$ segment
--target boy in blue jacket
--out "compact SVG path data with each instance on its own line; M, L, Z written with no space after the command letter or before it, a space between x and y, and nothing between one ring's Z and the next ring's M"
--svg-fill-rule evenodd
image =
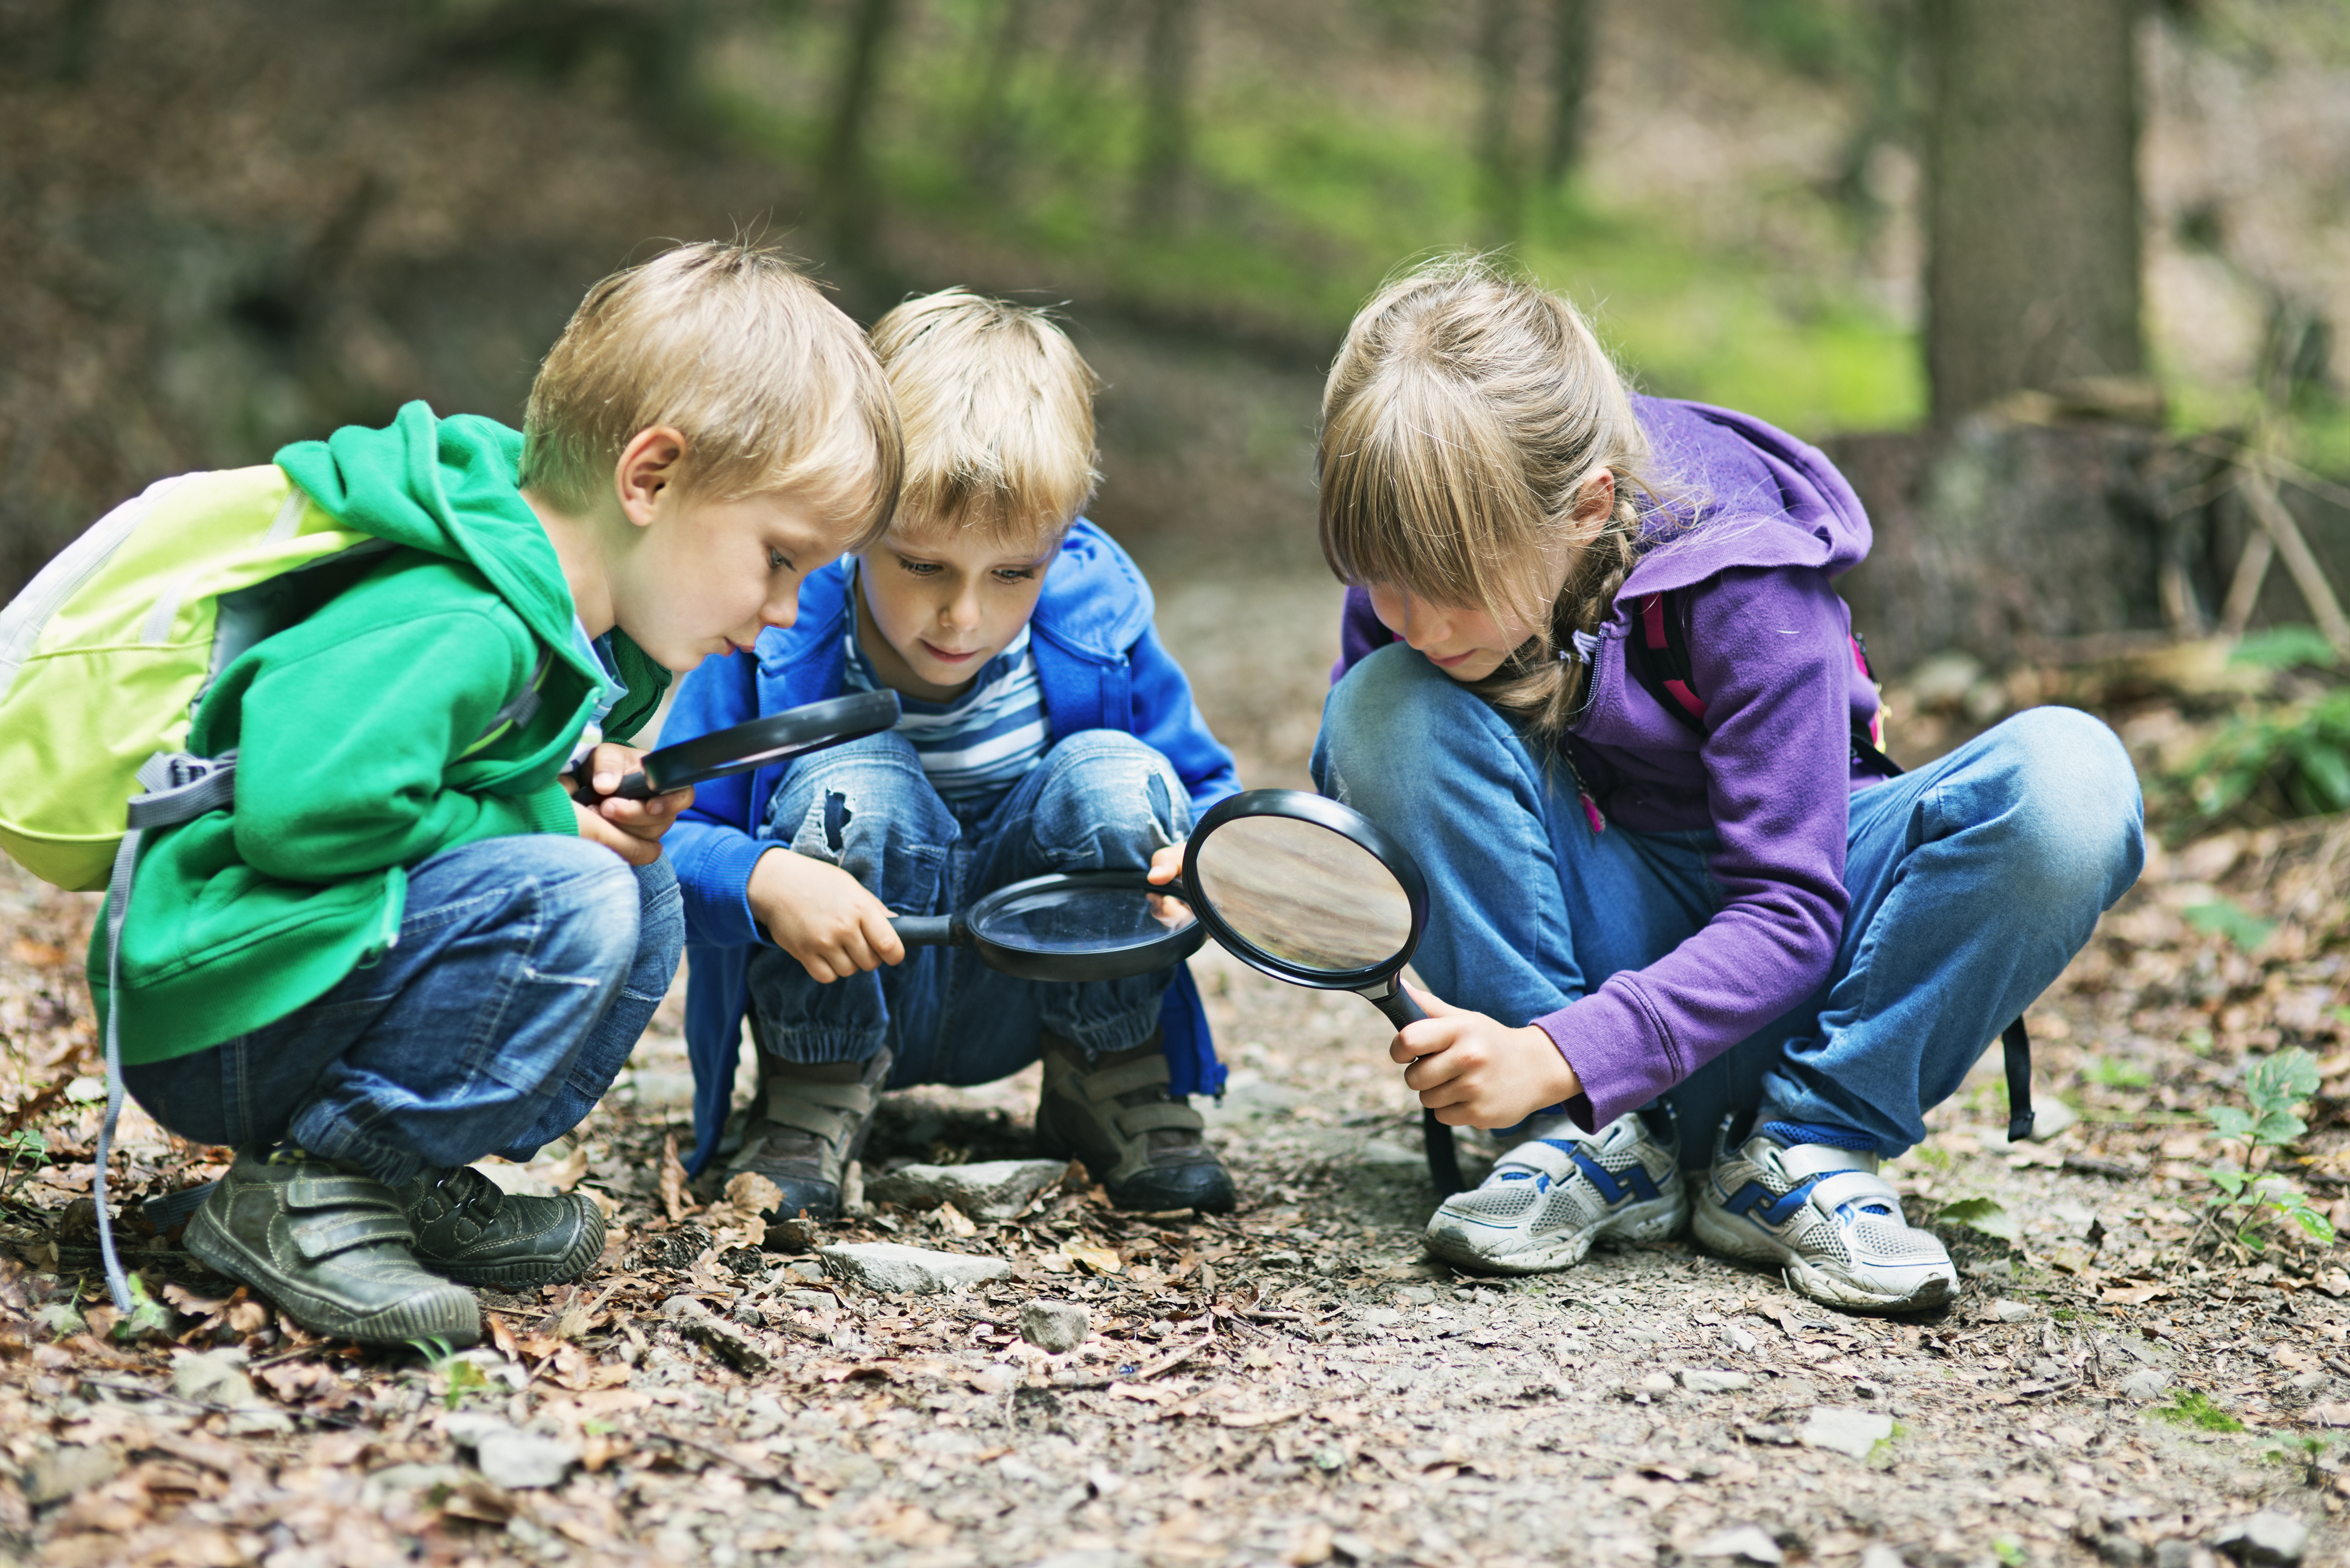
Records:
M1096 484L1091 369L1045 314L950 290L900 305L872 329L906 435L906 478L894 524L880 543L811 576L795 626L762 633L754 649L707 659L683 683L662 738L671 742L846 691L889 688L905 712L894 732L704 787L669 836L689 919L688 1038L697 1079L695 1171L708 1163L726 1118L743 1018L759 1051L760 1091L730 1173L758 1172L782 1189L781 1211L832 1217L884 1087L992 1082L1044 1058L1036 1139L1047 1156L1081 1158L1119 1208L1229 1210L1234 1190L1185 1096L1222 1085L1197 992L1181 966L1143 977L1078 984L1022 981L990 971L967 949L904 950L888 923L891 914L944 914L1013 881L1053 872L1179 867L1193 816L1238 789L1232 756L1212 736L1152 629L1151 592L1128 555L1077 513Z

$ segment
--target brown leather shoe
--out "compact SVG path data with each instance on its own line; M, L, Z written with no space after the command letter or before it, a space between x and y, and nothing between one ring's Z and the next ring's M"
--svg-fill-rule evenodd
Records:
M759 1098L745 1127L743 1147L727 1169L728 1177L752 1171L775 1182L785 1196L768 1217L778 1220L804 1211L814 1219L830 1220L838 1217L842 1175L847 1164L859 1157L892 1064L892 1054L885 1046L870 1062L800 1064L761 1052Z
M1036 1120L1037 1146L1048 1158L1080 1158L1118 1209L1145 1211L1189 1208L1221 1213L1233 1209L1237 1199L1230 1176L1203 1138L1204 1120L1187 1102L1166 1092L1171 1078L1156 1030L1143 1044L1087 1062L1081 1048L1049 1033L1041 1037L1045 1078Z

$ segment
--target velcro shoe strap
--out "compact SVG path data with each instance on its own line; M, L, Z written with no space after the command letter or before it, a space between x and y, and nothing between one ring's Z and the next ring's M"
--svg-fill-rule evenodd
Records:
M289 1210L305 1210L348 1209L371 1209L397 1215L403 1212L395 1196L379 1181L355 1174L336 1173L312 1177L302 1177L284 1184L283 1201Z
M1121 1109L1116 1113L1116 1120L1121 1132L1128 1137L1151 1131L1171 1129L1196 1132L1203 1130L1205 1123L1201 1114L1187 1105L1167 1100Z
M287 1228L292 1240L306 1261L315 1262L359 1246L390 1241L413 1246L415 1234L400 1211L371 1207L353 1209L332 1214L322 1213L300 1219Z
M1164 1055L1154 1054L1149 1057L1089 1073L1083 1080L1085 1093L1089 1100L1097 1103L1139 1090L1166 1086L1172 1079Z
M1497 1172L1511 1168L1527 1168L1547 1175L1555 1181L1565 1182L1579 1174L1570 1150L1559 1147L1555 1143L1543 1140L1532 1140L1516 1146L1506 1152L1494 1168Z
M1830 1173L1857 1170L1873 1172L1877 1168L1878 1156L1873 1152L1863 1152L1812 1144L1789 1146L1779 1152L1779 1164L1787 1173L1797 1179Z
M837 1139L858 1119L853 1114L777 1096L771 1096L766 1111L766 1120L829 1140Z
M1840 1207L1856 1201L1879 1201L1898 1215L1900 1209L1898 1192L1889 1183L1873 1172L1859 1170L1846 1170L1822 1178L1811 1190L1810 1199L1823 1210L1832 1212Z

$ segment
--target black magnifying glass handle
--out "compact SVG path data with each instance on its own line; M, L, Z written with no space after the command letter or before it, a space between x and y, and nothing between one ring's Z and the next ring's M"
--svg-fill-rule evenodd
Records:
M625 775L608 795L598 794L593 785L592 779L581 778L574 789L574 799L582 805L593 805L607 798L646 800L653 798L657 794L641 770L636 770Z
M1423 1137L1432 1181L1440 1197L1449 1197L1464 1189L1465 1183L1461 1173L1453 1130L1438 1119L1434 1110L1424 1108L1422 1117ZM1429 1016L1399 980L1390 979L1383 993L1367 991L1357 993L1371 1001L1398 1030Z
M951 915L893 917L889 923L905 947L952 945L957 940L956 921Z

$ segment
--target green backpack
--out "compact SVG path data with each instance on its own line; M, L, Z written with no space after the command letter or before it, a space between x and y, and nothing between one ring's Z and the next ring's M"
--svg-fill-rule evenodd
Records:
M391 544L348 528L318 507L275 464L165 478L108 514L54 558L0 615L0 846L43 880L70 890L106 889L110 989L141 834L233 805L234 753L204 759L182 752L196 706L227 664L264 639L296 623L368 572ZM133 1306L114 1248L104 1189L108 1156L122 1098L118 1033L111 1008L105 1034L108 1096L92 1182L107 1277L119 1310ZM477 750L533 716L553 655L543 649L528 687L501 708L469 750Z

